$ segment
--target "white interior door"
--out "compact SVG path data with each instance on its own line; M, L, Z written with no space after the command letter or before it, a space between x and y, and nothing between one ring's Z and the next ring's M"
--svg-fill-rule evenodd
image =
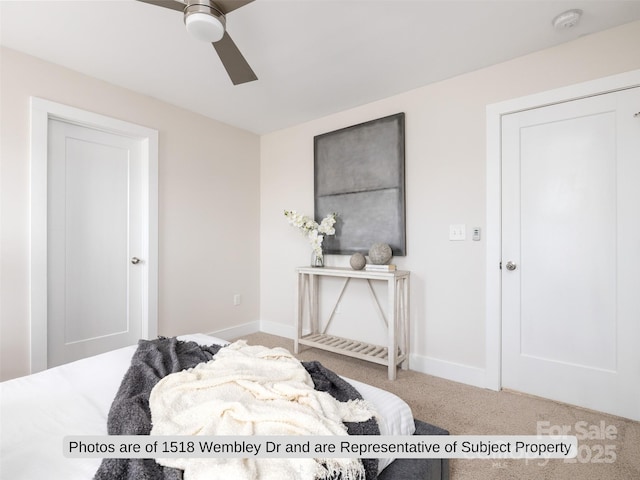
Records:
M134 343L141 337L144 318L143 273L145 266L143 181L141 140L57 120L49 119L48 159L47 346L47 362L50 367Z
M640 116L634 116L640 109L640 87L503 116L502 133L502 286L502 383L503 387L640 420L640 311Z

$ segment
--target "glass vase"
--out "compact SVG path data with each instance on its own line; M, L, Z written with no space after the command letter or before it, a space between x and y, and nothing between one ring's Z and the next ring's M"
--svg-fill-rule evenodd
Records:
M314 251L312 251L311 256L311 267L324 267L324 257L322 252L318 254Z

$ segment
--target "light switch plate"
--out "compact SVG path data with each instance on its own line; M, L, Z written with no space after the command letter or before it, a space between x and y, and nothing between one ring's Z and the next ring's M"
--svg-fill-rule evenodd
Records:
M466 240L466 224L451 224L449 228L449 241L462 241Z

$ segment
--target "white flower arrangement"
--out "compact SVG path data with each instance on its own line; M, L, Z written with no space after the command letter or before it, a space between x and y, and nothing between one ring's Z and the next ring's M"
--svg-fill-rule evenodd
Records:
M294 210L285 210L284 215L288 218L289 224L299 229L309 240L314 253L318 257L322 257L322 243L325 236L335 234L336 213L332 213L325 216L319 224L316 221L309 217L298 213Z

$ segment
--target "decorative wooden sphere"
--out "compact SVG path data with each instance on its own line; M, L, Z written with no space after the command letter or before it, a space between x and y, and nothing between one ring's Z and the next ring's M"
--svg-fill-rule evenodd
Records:
M361 270L365 267L366 263L366 259L364 255L361 253L355 253L351 256L350 260L350 264L353 270Z
M388 264L392 257L392 249L388 244L384 243L376 243L372 245L369 251L369 258L371 263L374 264L383 265Z

